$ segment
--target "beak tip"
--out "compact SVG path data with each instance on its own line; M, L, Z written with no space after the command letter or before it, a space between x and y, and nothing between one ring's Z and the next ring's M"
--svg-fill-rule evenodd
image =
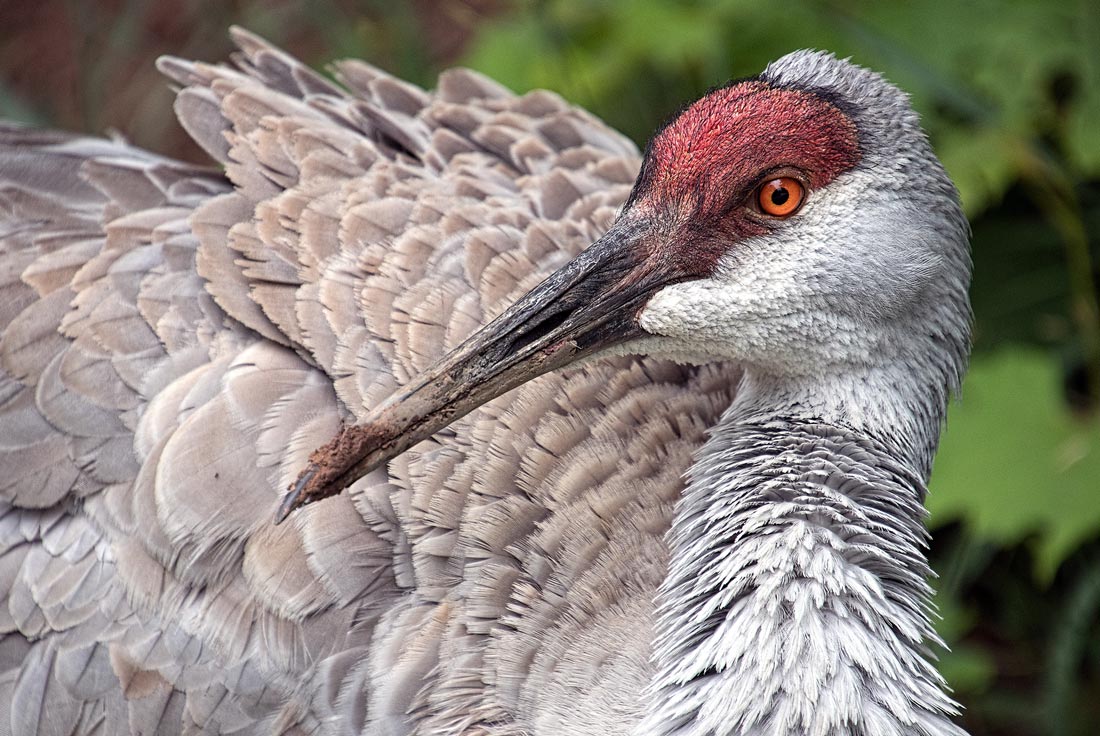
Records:
M390 457L382 449L386 439L397 433L388 422L377 421L356 425L345 425L329 443L314 451L305 467L288 490L275 512L273 519L275 525L281 524L298 508L337 494Z
M299 476L295 483L284 497L274 515L274 524L279 525L296 509L307 504L312 500L309 495L302 493L316 474L318 469L312 461Z

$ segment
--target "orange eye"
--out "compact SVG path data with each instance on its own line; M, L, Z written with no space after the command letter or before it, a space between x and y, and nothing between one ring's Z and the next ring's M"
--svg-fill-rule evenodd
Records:
M786 217L798 210L805 197L805 189L799 181L790 177L781 177L764 182L759 188L757 195L759 207L766 214L777 217Z

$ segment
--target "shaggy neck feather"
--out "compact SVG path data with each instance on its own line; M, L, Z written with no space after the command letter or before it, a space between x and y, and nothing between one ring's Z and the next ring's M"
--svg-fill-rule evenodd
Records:
M650 710L639 733L688 736L748 734L833 736L838 735L963 734L948 718L957 711L930 659L926 642L938 641L929 621L929 568L925 559L924 484L943 411L943 397L899 397L901 414L908 406L910 419L893 441L883 440L870 428L889 418L839 400L830 405L806 403L809 396L841 396L860 402L890 375L855 377L851 386L812 387L750 375L739 395L701 450L672 524L670 570L660 593Z

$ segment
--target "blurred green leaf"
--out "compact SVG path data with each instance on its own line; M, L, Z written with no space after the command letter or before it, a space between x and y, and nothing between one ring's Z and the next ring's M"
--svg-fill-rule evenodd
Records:
M951 407L948 424L937 458L928 503L933 523L937 525L962 518L975 533L1006 546L1037 532L1036 571L1047 579L1072 549L1100 526L1100 422L1074 419L1061 399L1061 373L1054 360L1038 351L1007 349L976 358L964 385L962 399Z
M958 644L953 650L941 652L938 665L940 672L953 690L960 692L979 692L988 688L996 672L996 664L991 656L979 647L966 644Z

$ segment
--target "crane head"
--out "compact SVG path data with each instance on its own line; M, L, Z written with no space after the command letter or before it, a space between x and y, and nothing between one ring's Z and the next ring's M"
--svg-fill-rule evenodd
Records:
M905 95L877 75L825 53L801 51L774 62L761 75L713 89L659 129L647 147L639 177L617 220L600 239L374 410L364 423L348 427L315 454L276 513L279 522L296 507L338 492L359 477L487 401L543 373L603 352L658 354L691 361L734 360L749 369L786 377L848 370L929 350L944 354L948 384L960 377L968 346L970 313L966 293L970 269L967 229L954 188L930 148Z

